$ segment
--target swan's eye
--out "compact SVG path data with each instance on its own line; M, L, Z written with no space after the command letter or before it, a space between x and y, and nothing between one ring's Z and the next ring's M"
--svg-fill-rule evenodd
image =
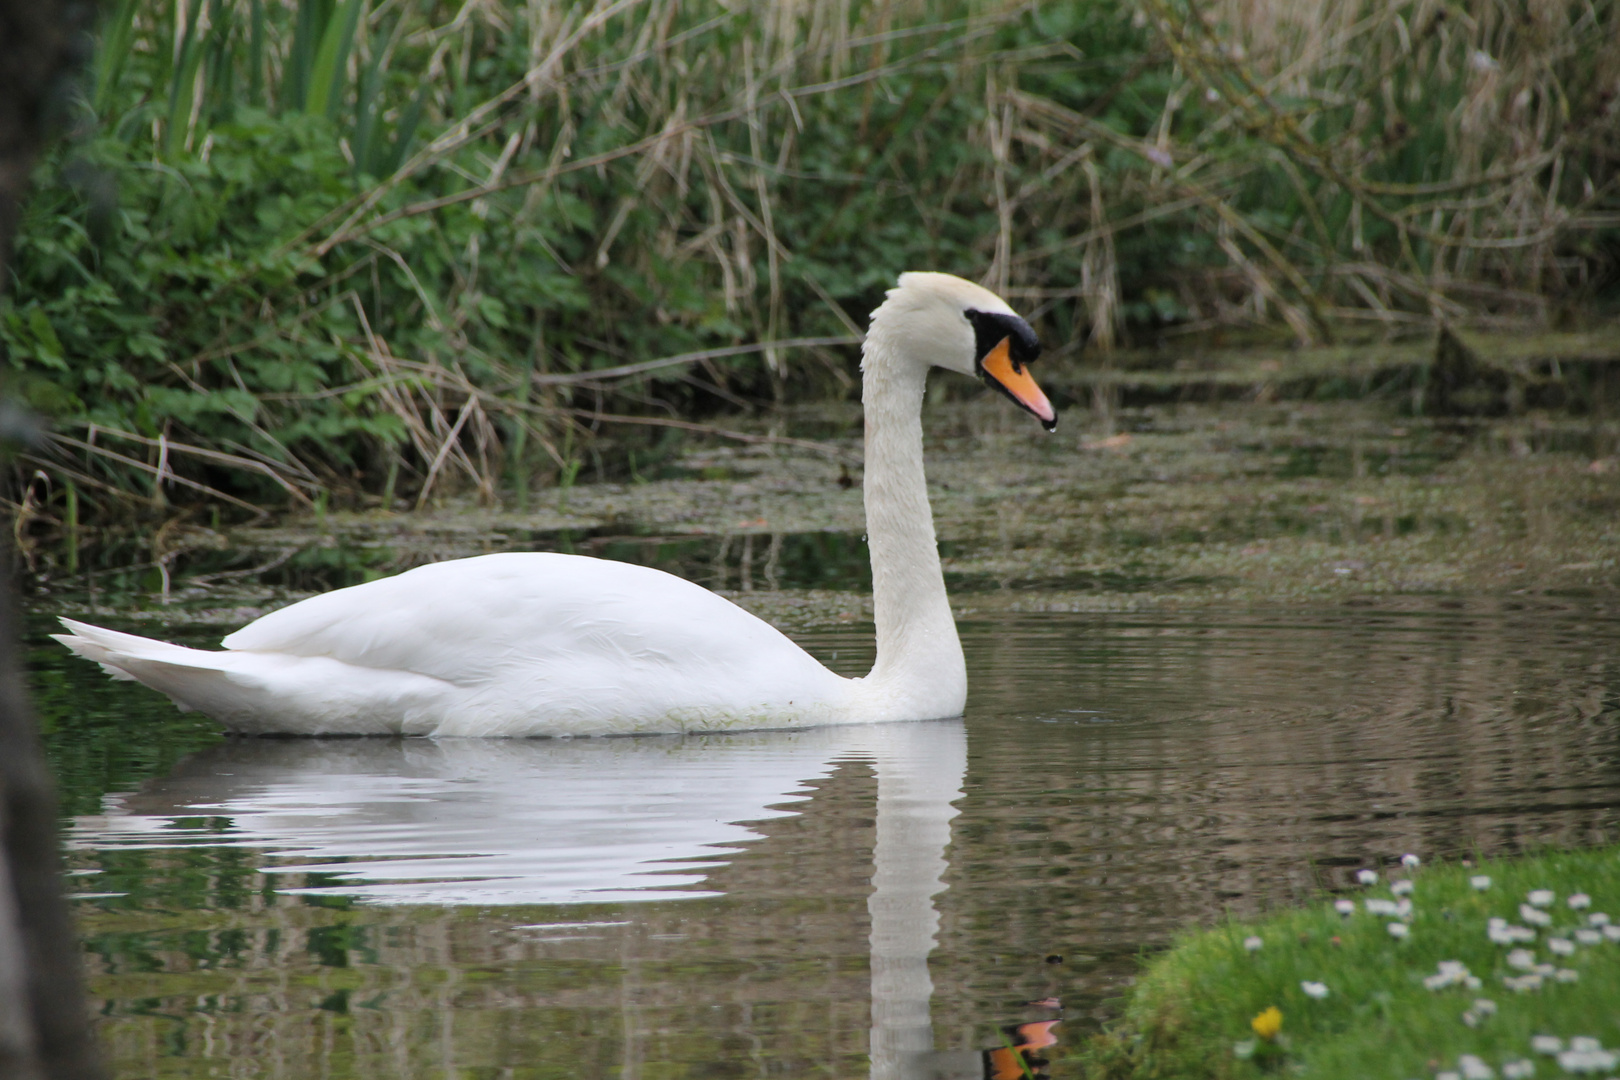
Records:
M1034 331L1025 320L1014 314L995 312L984 312L970 309L963 313L975 332L975 361L982 372L985 358L1004 341L1008 343L1009 355L1014 371L1021 373L1024 365L1038 358L1041 352L1041 344Z

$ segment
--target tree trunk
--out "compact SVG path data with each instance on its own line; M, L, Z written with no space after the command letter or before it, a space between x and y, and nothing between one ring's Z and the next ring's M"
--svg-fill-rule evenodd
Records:
M8 581L0 584L0 1077L18 1080L98 1080L105 1075L91 1037L81 977L81 956L64 899L60 872L55 793L23 689L14 601ZM52 118L65 118L75 75L89 55L88 32L94 8L87 0L0 0L0 291L11 283L6 266L31 170L50 133Z

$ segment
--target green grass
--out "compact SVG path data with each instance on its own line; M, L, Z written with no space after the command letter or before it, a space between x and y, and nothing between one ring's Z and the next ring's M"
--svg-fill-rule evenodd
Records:
M1538 1076L1565 1075L1558 1061L1531 1048L1532 1036L1597 1038L1609 1050L1620 1046L1620 942L1608 937L1563 956L1550 952L1549 939L1573 940L1594 913L1609 913L1620 923L1620 850L1553 853L1478 865L1419 868L1410 872L1412 912L1405 920L1367 913L1366 899L1394 900L1388 879L1408 876L1401 867L1386 868L1380 884L1345 892L1357 908L1348 918L1336 912L1330 897L1306 909L1190 934L1174 948L1150 962L1133 991L1122 1020L1081 1051L1090 1076L1113 1078L1243 1078L1279 1074L1325 1080L1407 1080L1460 1070L1459 1057L1472 1054L1501 1076L1507 1063L1531 1059ZM1488 938L1488 919L1526 926L1519 909L1534 889L1556 894L1546 911L1552 921L1530 942L1501 945ZM1547 978L1539 989L1513 990L1503 980L1525 974L1508 962L1514 949L1533 950L1536 962L1576 973L1573 983ZM1442 961L1460 961L1481 985L1425 988ZM1250 1020L1274 1005L1283 1015L1277 1040L1256 1039ZM1305 981L1326 984L1327 997L1313 1000L1301 987ZM1397 941L1386 928L1397 920L1410 925L1409 937ZM1582 892L1591 898L1590 908L1571 909L1567 899ZM1475 874L1492 879L1483 891L1469 884ZM1495 1003L1495 1014L1474 1004L1479 998ZM1264 943L1252 952L1244 943L1253 935ZM1620 1075L1620 1063L1593 1074ZM1478 1026L1464 1022L1471 1011Z

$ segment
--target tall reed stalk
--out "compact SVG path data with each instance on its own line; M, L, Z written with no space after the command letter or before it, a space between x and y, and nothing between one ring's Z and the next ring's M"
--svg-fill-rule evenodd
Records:
M981 277L1029 311L1061 353L1220 325L1279 323L1308 343L1368 320L1395 331L1463 320L1535 326L1615 291L1620 0L1570 6L1416 0L1355 4L1158 0L1019 5L1007 0L791 1L754 7L673 0L438 4L411 0L124 0L106 14L80 141L50 165L28 219L14 297L0 313L13 387L55 420L54 447L27 465L74 484L78 522L214 499L243 509L404 495L416 507L458 487L495 500L503 486L573 482L585 445L610 460L668 452L671 430L760 439L717 417L769 397L850 392L853 341L897 270L928 266Z

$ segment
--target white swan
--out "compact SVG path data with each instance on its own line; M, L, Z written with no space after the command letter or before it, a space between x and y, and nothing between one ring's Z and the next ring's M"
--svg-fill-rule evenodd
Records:
M775 628L706 589L658 570L581 556L541 553L497 554L422 566L400 575L312 597L264 617L223 639L224 651L196 650L67 620L57 640L118 678L137 680L241 733L472 736L560 736L793 727L957 717L965 703L967 675L940 568L924 473L920 413L929 366L980 376L1052 428L1056 412L1023 367L1040 352L1033 330L998 296L963 279L940 273L906 273L872 316L862 362L866 439L864 492L877 636L877 660L868 677L847 679L830 672Z

